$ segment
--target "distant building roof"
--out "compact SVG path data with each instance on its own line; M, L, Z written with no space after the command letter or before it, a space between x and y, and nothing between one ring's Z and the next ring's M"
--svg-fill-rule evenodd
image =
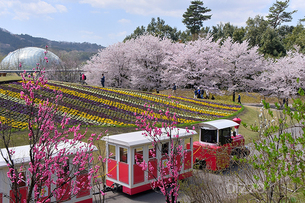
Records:
M45 49L34 47L25 47L27 48L22 48L14 51L8 54L2 61L0 65L1 70L2 69L9 70L31 70L36 67L37 67L37 63L39 63L41 68L42 67L46 67L45 68L49 67L53 65L60 65L61 61L58 56L53 53L49 51L48 51L46 55L45 54ZM46 63L45 56L48 58L48 63ZM20 68L19 66L20 62L22 66Z

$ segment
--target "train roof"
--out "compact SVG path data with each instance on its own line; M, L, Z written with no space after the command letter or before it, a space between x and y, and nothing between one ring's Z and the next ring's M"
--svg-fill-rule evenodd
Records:
M13 158L15 164L24 163L29 163L30 161L30 157L29 153L30 149L30 145L22 145L24 146L12 147L8 149L14 151ZM59 143L57 147L57 151L59 151L64 148L73 154L76 154L80 147L85 145L85 147L89 147L90 146L86 143L81 141L77 143L71 145L70 142L64 143L63 142ZM5 161L1 155L0 156L0 168L8 167ZM7 157L7 152L5 148L1 149L4 156ZM95 151L98 149L93 145L92 144L91 148L94 152ZM55 151L54 155L54 157L56 153Z
M200 123L199 125L200 127L209 128L216 129L214 128L218 129L222 129L232 127L239 126L239 124L231 120L225 119L220 119L218 120L211 121Z
M126 133L108 136L105 136L101 139L111 144L118 144L129 147L143 145L152 143L152 138L149 138L151 137L145 135L145 131L136 131L134 132ZM172 130L172 134L174 138L175 135L179 135L179 138L188 137L198 133L197 132L193 130L189 130L181 128L176 128ZM166 133L166 129L162 127L162 133L161 137L159 137L160 140L165 141L169 140L169 138Z

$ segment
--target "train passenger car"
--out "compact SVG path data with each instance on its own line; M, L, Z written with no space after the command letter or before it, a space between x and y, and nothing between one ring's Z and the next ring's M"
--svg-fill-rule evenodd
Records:
M250 151L245 147L245 140L243 136L238 133L238 128L241 121L239 118L236 118L232 120L223 119L205 122L199 124L199 141L195 141L193 144L193 148L194 152L193 160L195 167L202 168L206 168L215 171L225 169L229 167L231 159L235 155L239 157L249 155ZM190 148L191 144L187 147Z
M109 188L120 187L124 193L131 195L136 194L151 189L151 184L154 180L154 179L160 175L160 171L157 169L160 163L166 163L166 158L165 153L170 153L169 138L166 134L164 129L162 129L163 132L161 137L158 137L161 141L155 150L156 154L155 156L150 152L153 150L152 139L144 135L143 136L144 131L139 131L102 137L102 140L106 141L107 158L109 157L107 164L106 186ZM173 134L179 134L179 141L186 153L184 158L183 163L180 163L180 157L177 158L178 164L183 164L182 167L179 178L182 179L186 178L192 175L193 161L193 145L188 145L190 148L186 148L187 143L193 143L193 134L197 134L196 131L177 128ZM145 171L135 162L142 162L144 159L146 163L150 163L153 167L149 168Z
M18 183L20 190L21 198L21 202L26 201L28 189L27 176L30 172L26 170L30 161L29 151L30 149L30 145L21 146L10 148L15 152L13 156L14 161L17 166L22 165L24 166L24 171L19 171L23 176L24 180ZM14 198L14 194L10 186L12 184L10 180L7 176L9 169L5 161L1 155L0 157L0 203L13 203ZM55 198L54 195L51 199L52 202L80 203L91 203L93 202L92 198L92 194L91 190L86 188L87 189L81 189L79 193L75 195L72 195L68 193L64 194L60 197L60 200ZM89 175L85 173L80 173L73 181L79 181L79 185L85 184L89 184L85 176ZM77 151L77 149L85 143L81 142L74 146L76 147L68 151L72 154L69 160L69 168L73 168L72 162L73 156ZM50 191L56 187L53 184L52 188L44 187L44 192L41 196L41 201L43 201L50 195ZM57 147L57 150L60 150L64 148L69 149L70 145L67 143L63 144L59 144ZM5 157L7 153L5 149L1 149ZM92 147L93 151L97 150L95 146ZM68 188L70 184L66 184L64 187Z

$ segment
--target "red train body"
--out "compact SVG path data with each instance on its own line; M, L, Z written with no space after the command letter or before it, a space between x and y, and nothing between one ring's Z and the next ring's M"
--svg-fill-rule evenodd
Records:
M114 190L120 187L124 193L131 195L147 190L151 189L151 183L155 177L159 177L158 164L167 160L160 151L156 150L156 157L151 156L150 151L152 144L151 140L143 135L143 131L136 131L138 132L127 133L104 137L101 139L106 141L107 155L110 156L110 160L107 164L107 172L106 185L109 190ZM233 155L242 156L247 155L251 152L245 146L245 141L243 136L237 133L240 120L236 119L237 122L229 120L224 119L220 120L205 122L199 124L199 141L193 142L193 135L198 133L196 131L179 128L179 139L182 144L185 155L183 162L179 161L181 157L177 156L178 164L181 166L180 179L186 178L192 175L192 171L193 167L200 168L206 167L207 169L215 171L224 169L229 167L231 159ZM149 162L153 167L144 171L136 162L135 160ZM163 149L164 144L169 143L169 138L165 135L161 139L159 149ZM231 130L235 127L236 131Z
M243 136L238 133L238 129L239 123L231 120L222 119L218 120L201 123L199 126L199 141L195 141L193 144L193 164L199 168L204 168L215 171L224 169L229 167L231 159L235 155L239 157L243 156L247 156L250 152L245 146L245 140ZM235 127L235 131L231 131L233 127ZM188 144L187 148L190 148L190 144ZM240 122L237 118L236 120Z

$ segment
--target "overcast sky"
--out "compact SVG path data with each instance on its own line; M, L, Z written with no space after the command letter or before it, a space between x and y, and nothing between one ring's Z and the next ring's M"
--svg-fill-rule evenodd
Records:
M51 40L73 42L86 42L95 43L104 46L108 46L123 40L126 35L130 35L136 27L142 25L147 26L153 17L159 17L165 21L165 23L182 31L186 30L185 26L182 22L182 16L192 1L184 0L0 0L0 27L5 29L14 34L28 34L33 36L46 38ZM212 14L211 20L205 21L204 26L211 26L219 24L220 22L225 23L229 22L236 26L244 26L249 16L253 18L257 15L267 15L271 6L277 0L204 0L204 6L213 10L207 14ZM293 20L292 25L297 25L299 19L305 17L305 5L304 0L290 0L290 5L287 11L298 10L293 16Z

